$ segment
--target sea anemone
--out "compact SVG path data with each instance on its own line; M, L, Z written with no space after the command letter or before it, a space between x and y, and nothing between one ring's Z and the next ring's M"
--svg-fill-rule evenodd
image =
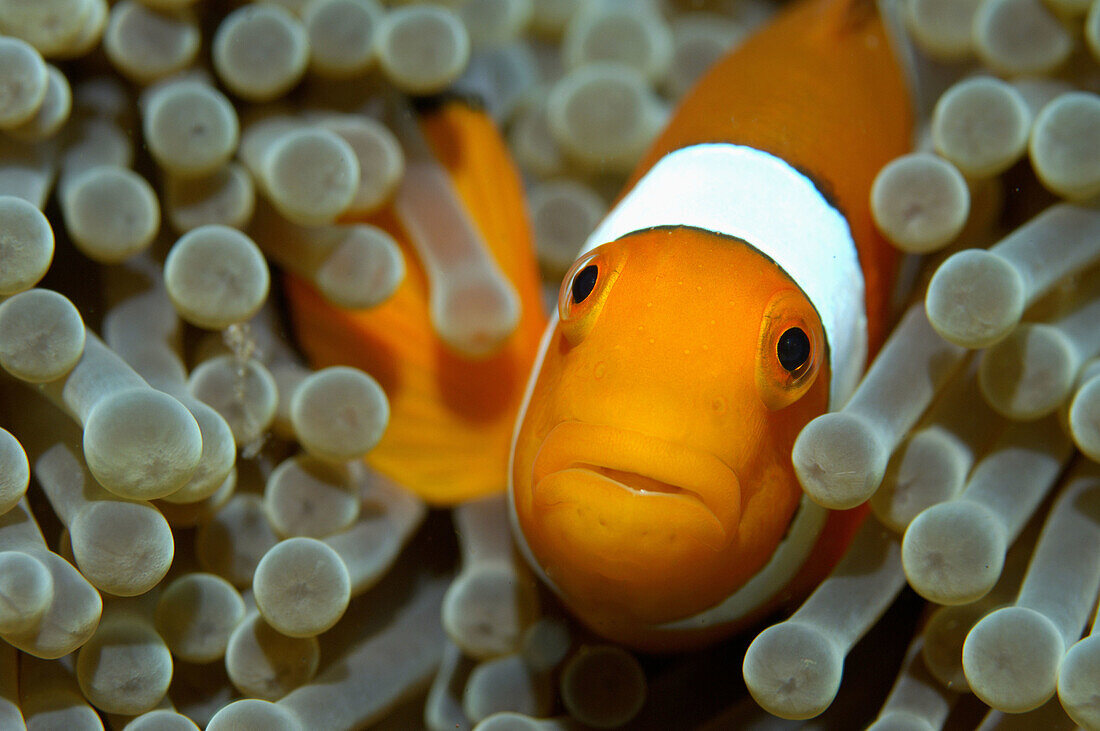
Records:
M422 727L434 729L731 728L815 717L837 727L998 728L1007 712L1030 727L1099 727L1100 646L1095 615L1100 572L1100 376L1095 267L1100 260L1099 0L900 0L882 3L908 53L922 124L911 153L885 166L870 194L880 233L907 254L895 328L851 400L804 429L792 458L808 496L830 509L871 503L872 513L832 575L799 607L763 632L676 656L638 656L578 626L515 554L503 496L463 494L448 511L366 464L391 422L392 374L307 364L280 310L283 273L336 307L366 312L392 301L410 275L427 281L429 317L446 363L484 362L512 345L525 326L524 293L484 244L481 224L413 111L448 95L479 97L521 171L548 296L678 101L699 75L781 5L767 0L456 0L411 4L370 0L118 0L0 0L0 607L0 727L179 729ZM456 468L433 454L415 454L440 486Z

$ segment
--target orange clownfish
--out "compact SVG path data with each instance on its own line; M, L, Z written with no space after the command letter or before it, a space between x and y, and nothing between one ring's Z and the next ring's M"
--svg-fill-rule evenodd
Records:
M848 399L885 330L897 257L873 228L868 189L881 166L910 149L912 126L908 89L873 1L811 0L797 3L711 70L687 97L563 282L557 312L544 336L517 426L511 465L510 499L515 536L532 566L583 622L607 637L646 649L681 647L733 632L821 580L848 542L865 510L830 512L804 498L789 458L794 440L807 421Z
M581 621L610 638L645 649L679 649L728 635L780 604L808 592L838 560L865 511L829 512L804 500L790 461L792 442L807 421L846 400L885 332L896 257L872 227L868 198L872 179L885 163L910 149L909 93L872 0L799 0L720 63L689 94L562 285L557 315L546 325L519 179L489 119L457 102L446 103L421 117L420 128L501 271L514 286L523 310L516 329L489 358L465 359L434 334L428 305L430 282L399 216L389 208L368 219L392 233L406 253L407 277L390 301L368 311L349 312L327 304L308 284L289 276L286 289L298 341L314 365L353 364L376 377L391 400L390 426L367 462L438 506L508 490L516 542L533 567Z

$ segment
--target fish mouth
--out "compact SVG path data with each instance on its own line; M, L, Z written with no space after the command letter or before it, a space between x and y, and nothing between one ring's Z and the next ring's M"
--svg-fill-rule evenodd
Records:
M699 539L716 549L729 543L735 534L740 516L740 484L735 472L715 455L633 430L576 421L564 421L555 425L543 440L533 465L533 484L535 493L571 474L612 484L636 498L667 501L669 509L689 509L700 514L705 525Z

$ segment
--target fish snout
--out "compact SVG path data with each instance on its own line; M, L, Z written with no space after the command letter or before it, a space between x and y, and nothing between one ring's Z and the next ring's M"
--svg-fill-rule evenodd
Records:
M565 421L555 425L542 442L532 467L532 490L535 504L556 505L566 502L588 503L587 511L594 511L601 526L612 528L618 522L620 530L643 535L660 534L663 527L674 525L716 552L726 547L736 536L741 513L741 489L737 475L726 463L711 453L632 430L577 421Z

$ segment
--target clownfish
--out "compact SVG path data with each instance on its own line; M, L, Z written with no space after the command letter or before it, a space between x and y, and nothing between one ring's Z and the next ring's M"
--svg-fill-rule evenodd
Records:
M873 1L800 0L711 69L680 106L562 283L556 312L543 338L518 420L510 469L510 505L515 537L531 565L581 621L608 638L644 649L683 647L733 632L812 588L839 558L866 510L828 511L804 497L790 460L794 439L811 419L846 402L887 328L898 256L875 230L869 209L869 189L881 166L910 150L913 126L908 85Z
M686 97L562 283L556 314L546 320L521 182L489 117L454 99L422 113L419 128L503 274L515 289L522 312L514 332L488 357L470 358L453 351L434 333L428 301L430 282L410 243L412 233L391 206L365 219L390 231L405 253L408 274L391 299L367 311L346 311L327 303L308 283L288 275L284 287L298 344L315 367L343 364L361 368L379 380L390 401L390 426L366 461L436 506L507 492L516 543L534 570L582 622L607 638L647 650L683 649L726 636L811 590L843 553L866 510L829 512L804 499L789 459L794 438L809 420L845 402L887 330L897 256L875 230L869 210L869 186L883 164L911 149L910 95L873 0L797 0L713 68Z

